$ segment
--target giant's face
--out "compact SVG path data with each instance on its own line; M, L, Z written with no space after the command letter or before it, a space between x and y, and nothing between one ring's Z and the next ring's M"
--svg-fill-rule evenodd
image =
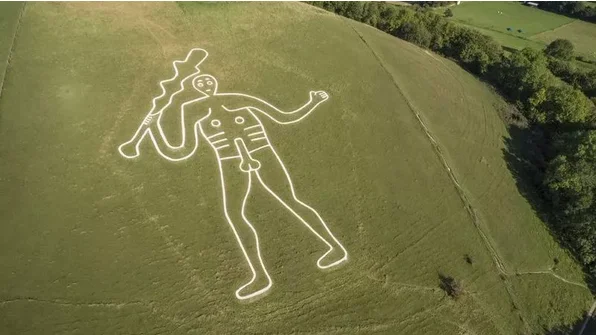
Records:
M197 90L209 96L213 95L216 93L217 89L217 82L216 80L213 76L209 75L201 75L196 77L193 81L193 87Z

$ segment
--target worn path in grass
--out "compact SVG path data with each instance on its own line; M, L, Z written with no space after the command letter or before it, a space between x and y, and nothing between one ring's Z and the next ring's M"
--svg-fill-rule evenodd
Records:
M498 250L495 246L494 237L490 236L490 232L484 232L488 228L486 223L482 223L480 217L482 211L478 211L478 203L474 206L466 194L469 193L462 185L456 176L458 170L452 168L444 153L445 149L449 150L449 147L445 148L441 140L441 136L437 136L433 134L423 120L419 110L414 107L410 99L406 98L408 102L410 110L414 113L422 129L431 143L456 189L470 216L472 222L480 235L493 259L496 267L501 274L508 277L534 274L535 275L548 275L566 284L575 286L589 292L587 285L582 281L565 278L552 270L552 265L549 265L547 269L543 270L526 271L520 270L509 270ZM443 61L429 52L425 53L434 59L440 64L440 72L447 72L451 77L455 73L446 65L447 61ZM380 64L386 69L384 62L372 47L371 50L379 60ZM403 95L404 93L395 77L393 77L396 86ZM514 302L516 300L514 291L508 288L508 290ZM362 39L369 48L370 45L363 36L359 34ZM426 118L432 120L432 115L426 115ZM488 204L481 202L480 205L485 207ZM388 74L393 75L388 69ZM366 28L362 28L366 31Z
M4 2L0 4L0 97L1 99L3 88L5 78L9 69L11 56L14 48L19 26L21 21L22 14L25 7L25 3L17 2Z

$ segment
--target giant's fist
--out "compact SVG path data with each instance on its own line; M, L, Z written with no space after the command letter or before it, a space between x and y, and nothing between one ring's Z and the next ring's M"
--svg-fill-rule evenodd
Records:
M311 91L310 93L310 97L311 101L315 103L315 104L328 100L329 96L326 92L322 91Z

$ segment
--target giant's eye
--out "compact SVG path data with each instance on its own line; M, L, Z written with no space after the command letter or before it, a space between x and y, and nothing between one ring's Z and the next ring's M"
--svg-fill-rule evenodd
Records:
M203 87L204 86L203 83L198 83L199 88L200 87Z
M213 83L211 81L207 81L206 84L208 85L212 85Z

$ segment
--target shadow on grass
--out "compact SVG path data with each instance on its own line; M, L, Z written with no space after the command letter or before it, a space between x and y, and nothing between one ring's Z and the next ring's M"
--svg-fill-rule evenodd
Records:
M503 50L510 53L515 53L513 52L520 51L518 49L502 45L503 46L501 46Z
M542 335L575 335L579 334L583 327L583 335L589 335L596 334L596 319L592 318L584 328L584 324L586 316L584 313L583 317L576 319L573 324L569 326L556 326L550 329L546 329Z
M537 216L546 224L552 237L573 256L574 251L558 232L556 219L552 214L542 186L542 181L546 168L546 162L550 159L548 149L551 140L548 135L538 127L530 125L523 121L523 117L512 113L503 119L508 123L509 137L503 139L505 146L503 153L504 158L511 173L514 178L519 192L529 202ZM594 296L596 294L596 281L584 268L584 279ZM555 265L559 260L553 260Z
M559 244L573 255L573 250L558 232L555 217L550 214L549 205L545 199L549 199L543 193L542 181L546 168L546 163L550 157L547 149L551 140L547 134L539 128L528 124L524 120L518 113L509 111L509 115L503 119L508 123L509 137L503 139L505 146L503 153L507 166L514 178L519 192L529 202L537 216L545 223L551 235ZM585 319L585 315L581 318L576 320L572 326L557 326L551 329L545 329L544 335L573 335L578 334L583 325ZM596 295L596 281L584 268L584 279L593 295ZM592 318L583 333L584 335L591 334L596 334L596 319ZM556 267L558 259L552 260Z

